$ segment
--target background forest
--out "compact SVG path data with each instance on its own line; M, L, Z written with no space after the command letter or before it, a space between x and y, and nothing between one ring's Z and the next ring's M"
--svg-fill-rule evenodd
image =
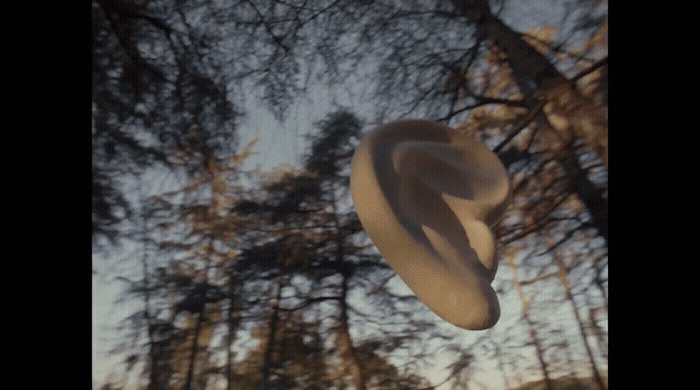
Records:
M606 389L608 356L607 2L603 0L380 0L354 1L332 0L92 0L93 49L92 66L93 388L158 390L359 389ZM503 313L497 326L485 331L466 331L443 322L418 301L382 258L362 230L349 197L349 160L363 133L402 116L443 122L481 141L500 156L512 179L515 197L504 219L494 228L501 262L495 281Z

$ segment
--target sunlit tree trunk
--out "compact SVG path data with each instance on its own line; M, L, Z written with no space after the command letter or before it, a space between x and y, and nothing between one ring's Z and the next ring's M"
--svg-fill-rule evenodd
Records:
M577 157L572 151L568 153L560 153L559 160L563 166L567 174L571 188L585 206L591 216L592 222L600 236L608 243L608 204L607 200L603 195L603 191L594 184L589 178L587 173L580 163Z
M226 383L226 390L233 390L233 371L232 350L231 350L233 342L232 328L233 327L229 326L226 344L227 348L226 353L226 365L225 369Z
M197 352L199 348L198 343L201 330L204 321L205 311L204 309L205 305L203 301L199 312L197 315L197 319L195 328L194 335L191 346L190 354L190 358L188 363L188 367L186 379L185 383L183 387L184 390L191 390L192 383L194 375L195 364L197 357Z
M585 325L580 316L578 306L574 298L569 280L567 267L561 257L557 250L553 250L553 256L559 271L559 276L561 283L565 290L566 298L570 303L580 332L582 341L591 365L592 372L595 380L601 390L605 390L606 387L601 376L592 351L588 342L585 329Z
M282 280L280 275L276 288L277 288L274 301L272 303L272 308L273 310L270 317L268 325L268 332L266 346L264 354L261 374L262 390L269 390L271 387L270 383L273 361L273 353L275 348L277 331L279 320L279 307L282 291Z
M149 245L150 239L148 222L150 217L148 208L141 186L138 189L140 202L142 206L141 211L141 229L142 251L141 263L143 276L143 283L142 287L144 302L144 310L143 314L146 326L148 341L148 347L147 352L149 368L148 376L149 380L146 390L164 390L168 389L171 372L170 367L170 355L169 346L170 342L169 335L165 330L163 324L159 323L153 314L151 299L152 286L150 281L151 273L150 259L151 249Z
M605 111L582 94L574 82L566 77L542 54L524 40L521 34L513 30L491 12L488 0L451 0L456 8L474 24L482 36L504 53L515 80L528 103L534 107L537 99L543 99L545 103L543 111L563 142L557 146L564 149L573 136L578 136L607 163L607 128Z
M342 277L341 288L341 294L339 302L340 308L340 315L337 332L337 343L340 355L349 369L357 390L366 390L366 384L365 371L359 359L349 331L349 317L348 313L349 305L348 301L349 281L352 275L352 271L346 261L344 249L344 237L341 233L341 227L338 215L337 202L331 189L334 220L334 224L337 235L336 244L336 263L340 271Z
M165 387L161 384L159 372L159 358L163 357L156 354L156 339L155 330L150 313L150 295L148 253L148 230L145 206L142 209L142 239L143 251L141 260L142 264L144 300L144 315L147 329L148 341L149 373L149 379L148 390L159 390ZM143 196L141 196L141 203L144 204Z
M523 317L524 317L528 325L530 338L535 347L536 351L537 358L541 368L544 377L547 390L554 390L549 371L549 366L545 359L544 354L544 349L542 345L537 336L536 324L533 322L528 313L524 313Z
M542 54L524 40L521 34L512 29L491 13L488 0L452 0L455 8L469 19L476 27L482 38L487 40L505 54L510 69L529 109L537 111L537 122L546 136L551 150L567 173L571 187L588 209L597 230L607 243L608 239L608 229L607 225L608 203L601 190L590 181L585 170L570 149L574 139L580 138L607 164L608 147L607 118L604 108L582 94L573 80L568 79Z
M607 291L604 285L605 281L602 274L604 267L600 263L600 259L596 258L592 260L592 265L594 269L594 283L597 287L600 292L604 305L606 312L608 311L608 296Z
M602 328L597 324L597 318L596 314L598 308L589 308L589 323L597 342L599 351L600 351L603 358L607 359L607 349L608 344L606 335Z
M231 274L229 281L229 294L227 315L227 319L226 352L226 365L225 369L226 381L226 390L233 390L233 356L232 347L235 340L235 335L238 328L239 318L238 310L239 312L238 300L235 292L235 279Z
M564 340L563 345L565 349L566 359L567 364L570 370L570 375L574 382L576 386L580 387L584 386L579 378L577 373L575 369L576 368L576 364L572 356L570 343L566 340Z
M528 326L529 334L531 341L535 348L536 356L540 365L545 382L546 390L554 390L553 384L550 377L549 366L544 357L544 349L537 336L537 331L535 322L530 317L529 312L532 301L527 299L522 288L522 284L517 275L517 265L516 267L513 257L508 261L508 265L511 270L513 277L513 282L520 298L523 318L525 319Z
M494 343L495 353L495 357L497 361L499 370L503 378L505 388L510 389L511 387L503 359L503 354L500 346L498 342Z
M348 282L347 277L343 276L342 289L340 303L340 315L337 332L337 345L341 356L347 368L349 368L354 383L357 390L366 390L366 383L365 373L361 363L357 355L356 349L349 331L348 302L347 303Z

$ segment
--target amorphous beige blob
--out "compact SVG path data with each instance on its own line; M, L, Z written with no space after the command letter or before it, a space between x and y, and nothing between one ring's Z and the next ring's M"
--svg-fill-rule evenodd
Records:
M477 330L493 327L501 315L497 295L491 285L497 269L494 240L490 228L503 214L510 200L511 188L507 172L498 157L485 146L442 124L421 120L400 120L382 126L366 135L355 151L352 162L351 191L360 222L382 255L419 299L441 318L461 328Z

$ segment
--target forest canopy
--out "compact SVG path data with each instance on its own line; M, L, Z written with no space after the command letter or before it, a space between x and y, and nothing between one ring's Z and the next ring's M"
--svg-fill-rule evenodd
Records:
M117 285L121 291L113 309L128 312L117 326L95 330L93 363L107 372L95 373L95 389L347 389L517 388L537 379L544 388L607 388L608 107L607 2L598 0L530 1L492 0L412 1L264 0L260 1L92 0L92 228L95 292ZM442 122L487 145L504 162L513 183L513 201L504 218L494 229L501 263L494 284L505 311L498 325L484 332L468 332L446 325L415 298L369 241L358 220L348 193L349 161L362 135L379 124L406 117ZM252 169L248 163L261 146L281 142L280 129L294 125L290 111L303 104L313 124L298 131L306 136L292 164ZM244 123L264 111L275 120L251 142ZM333 94L333 102L318 103L318 88Z

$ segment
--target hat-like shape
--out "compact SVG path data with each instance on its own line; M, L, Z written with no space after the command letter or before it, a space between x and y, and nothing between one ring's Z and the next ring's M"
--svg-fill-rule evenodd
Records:
M493 327L501 315L497 295L491 285L497 269L494 240L490 228L503 214L510 200L511 189L507 171L497 156L485 146L442 124L421 120L400 120L382 126L364 136L352 158L351 192L358 216L364 228L382 255L419 299L444 320L461 328L477 330Z

